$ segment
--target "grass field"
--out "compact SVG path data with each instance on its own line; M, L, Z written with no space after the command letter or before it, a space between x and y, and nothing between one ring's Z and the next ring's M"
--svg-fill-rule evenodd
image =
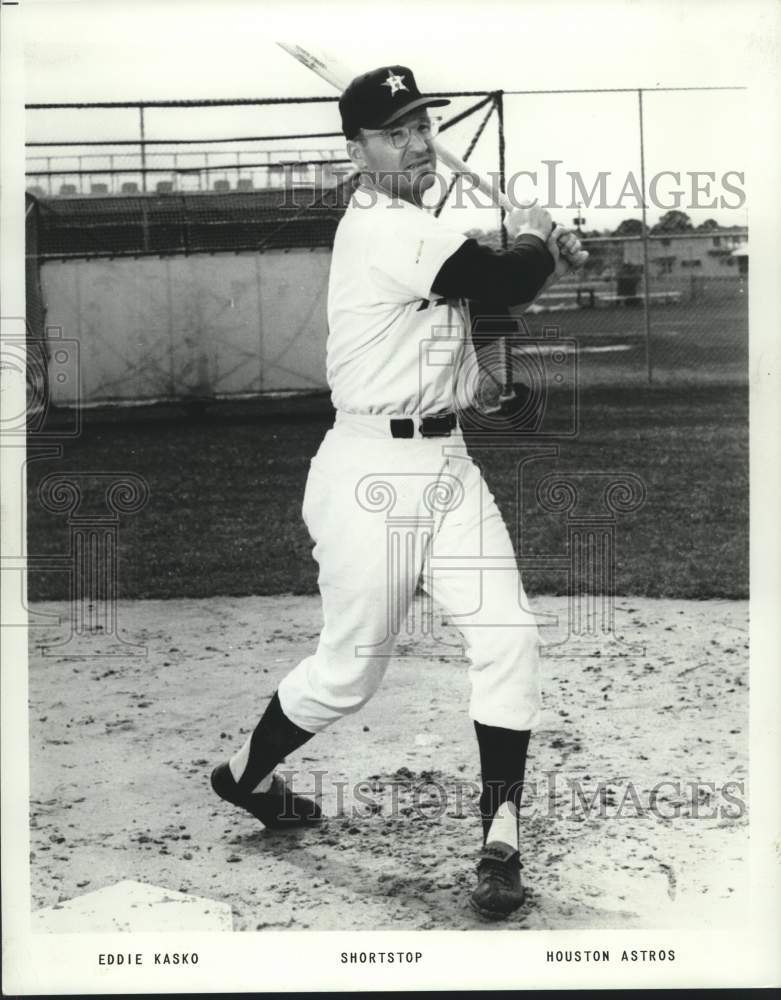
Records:
M250 404L218 406L194 420L148 411L105 418L87 415L81 437L65 442L61 460L35 460L29 464L28 547L30 556L65 554L69 541L65 517L44 512L37 495L38 482L49 473L134 472L149 482L150 500L141 512L122 518L120 529L120 596L128 598L299 593L316 591L316 569L300 510L308 464L331 420L330 409L323 400L278 404L277 413ZM631 472L643 479L648 493L643 508L618 520L616 581L618 594L697 598L742 598L748 595L748 392L741 386L585 388L580 397L581 427L578 437L561 442L558 458L536 462L541 476L554 470ZM563 518L542 513L534 500L534 479L526 483L522 497L516 497L516 472L522 449L474 450L515 538L520 509L527 553L564 555ZM32 600L67 598L69 581L63 573L30 573L28 594ZM563 593L566 583L558 569L524 574L530 593Z
M713 296L699 301L652 305L650 350L653 381L659 385L746 384L748 368L748 295ZM532 336L542 336L545 327L559 327L561 338L572 338L578 344L579 383L584 386L645 385L647 377L644 310L638 305L614 308L579 309L568 312L553 312L526 316L527 325Z

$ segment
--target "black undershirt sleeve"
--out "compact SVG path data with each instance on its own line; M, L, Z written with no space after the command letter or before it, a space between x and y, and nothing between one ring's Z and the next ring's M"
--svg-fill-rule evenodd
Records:
M517 238L511 248L506 251L496 251L469 238L444 262L432 284L432 292L444 298L461 298L486 301L503 306L517 305L531 301L538 293L554 268L554 259L544 242L538 237L526 234Z

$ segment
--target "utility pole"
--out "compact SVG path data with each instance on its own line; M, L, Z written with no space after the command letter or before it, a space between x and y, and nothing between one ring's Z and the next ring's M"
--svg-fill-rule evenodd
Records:
M582 215L581 209L583 205L578 201L577 207L578 211L578 215L573 219L573 224L577 227L578 237L583 235L581 227L586 224L586 219Z

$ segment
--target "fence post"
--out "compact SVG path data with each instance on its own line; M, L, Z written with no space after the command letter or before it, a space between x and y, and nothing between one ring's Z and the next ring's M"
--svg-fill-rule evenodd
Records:
M652 368L649 280L648 240L646 216L647 208L645 178L643 107L643 89L638 89L641 182L642 202L642 224L644 291L644 313L647 377L648 383L652 382L653 373Z
M139 107L140 123L140 143L141 165L141 174L142 190L145 194L147 190L146 169L146 162L144 109L141 104Z

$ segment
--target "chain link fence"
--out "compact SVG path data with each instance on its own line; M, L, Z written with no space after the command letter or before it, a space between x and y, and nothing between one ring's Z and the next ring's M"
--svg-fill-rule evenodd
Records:
M745 229L731 233L710 235L684 233L648 239L649 273L645 279L640 238L582 240L592 256L587 273L567 277L541 296L523 316L528 327L537 337L554 326L577 343L579 378L582 385L659 383L664 385L696 383L748 384L748 260Z
M729 115L730 88L688 88L685 92L602 91L452 94L445 143L521 198L525 192L503 168L504 162L538 164L542 204L547 197L557 220L577 228L591 256L587 267L548 290L522 317L531 336L550 336L554 330L573 344L581 384L631 384L748 383L748 237L747 228L670 210L654 226L647 217L666 162L662 150L674 140L693 163L700 148L681 129L674 109L684 100L697 102L703 115ZM37 202L27 256L42 265L60 260L328 249L345 204L347 162L342 135L334 130L334 98L29 106L28 189ZM615 202L611 226L596 227L611 179L594 172L602 161L588 158L596 137L603 137L607 157L631 167L636 198ZM456 194L446 183L433 209L451 225L500 247L500 212L456 213ZM582 172L559 172L559 192L551 192L552 165L578 162ZM566 142L561 137L560 121L567 120ZM518 140L520 121L531 124Z

